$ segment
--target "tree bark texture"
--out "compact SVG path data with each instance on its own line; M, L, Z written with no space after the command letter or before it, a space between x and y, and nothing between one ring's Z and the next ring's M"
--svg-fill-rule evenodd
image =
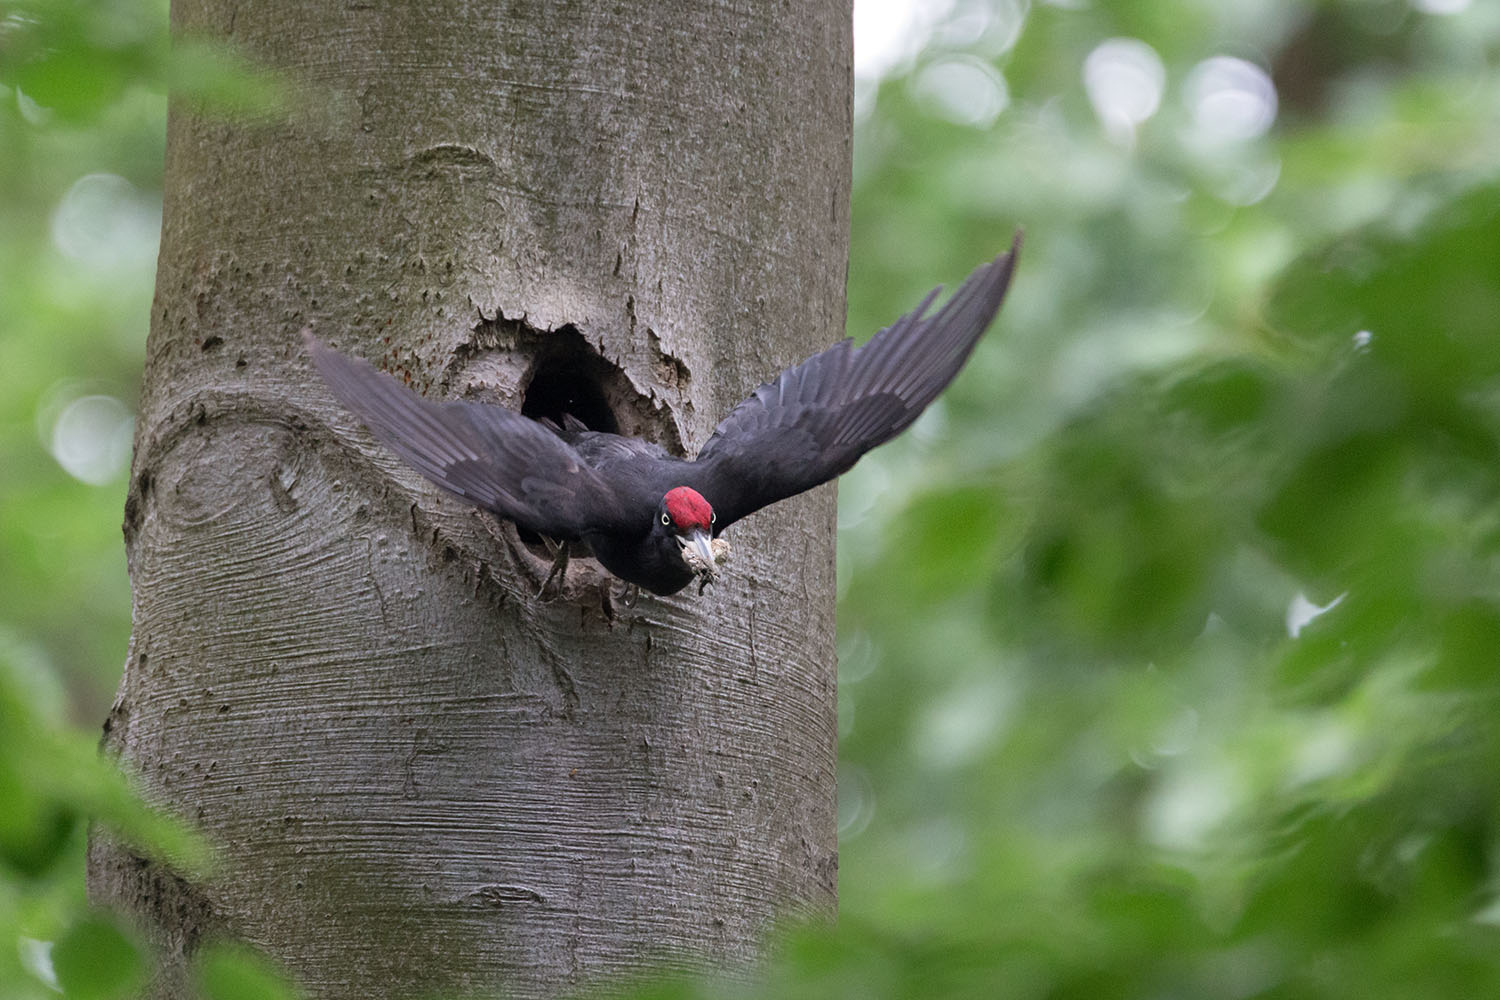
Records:
M181 996L185 961L204 940L235 935L267 950L316 998L368 998L499 990L516 997L548 996L656 961L733 964L755 958L770 920L792 908L831 913L836 898L833 489L781 503L732 528L733 557L715 588L623 605L597 569L576 560L560 599L535 598L547 560L513 528L436 491L384 450L329 395L300 349L301 328L404 377L429 396L479 398L517 407L569 399L622 428L694 454L719 418L763 380L842 335L850 168L851 29L849 3L331 2L327 0L173 0L175 33L223 38L299 85L289 117L235 121L173 105L169 123L164 230L125 532L135 601L132 647L105 739L158 802L201 827L223 850L218 872L193 882L97 837L89 850L92 896L139 918L164 962L156 995Z

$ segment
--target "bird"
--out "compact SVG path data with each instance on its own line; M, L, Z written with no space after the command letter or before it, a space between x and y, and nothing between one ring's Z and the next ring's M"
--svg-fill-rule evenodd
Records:
M626 583L664 596L699 581L699 594L716 579L729 548L721 533L755 511L835 479L854 466L861 456L904 431L953 380L1000 309L1008 289L1022 241L1018 231L1009 250L976 268L941 308L931 309L943 286L933 289L920 304L857 348L847 337L763 384L725 416L692 460L641 439L591 430L575 418L541 421L496 404L429 400L366 361L345 356L304 329L305 348L332 394L408 465L442 489L555 543L560 554L542 589L567 566L568 543L583 543L603 568Z

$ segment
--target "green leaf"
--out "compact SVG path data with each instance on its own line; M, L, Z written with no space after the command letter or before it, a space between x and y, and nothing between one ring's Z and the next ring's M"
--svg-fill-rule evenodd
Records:
M51 957L55 973L67 1000L112 1000L132 995L144 984L147 970L146 964L137 946L110 920L102 916L90 916L77 924L53 947Z
M201 951L195 961L194 977L203 1000L297 1000L301 995L272 961L247 946L237 944L222 943L209 946Z
M8 784L5 776L0 775L0 802L5 802L5 813L0 816L0 862L25 876L38 877L50 871L58 862L72 842L78 819L76 812L64 805L41 798L27 790Z
M129 67L110 54L93 50L77 49L58 53L24 68L17 81L25 94L40 105L56 112L67 119L77 121L94 117L121 94L130 80Z

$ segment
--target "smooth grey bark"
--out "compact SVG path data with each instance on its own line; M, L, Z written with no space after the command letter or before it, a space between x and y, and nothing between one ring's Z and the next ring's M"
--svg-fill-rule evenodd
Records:
M423 392L519 404L538 356L571 351L623 427L694 453L720 417L765 378L842 335L850 163L850 4L565 3L173 0L175 32L224 38L304 88L290 120L228 121L175 105L170 113L163 240L125 529L135 604L131 653L105 738L156 801L197 824L223 849L219 873L196 884L97 837L89 853L92 898L136 915L163 957L157 995L181 996L183 959L216 935L240 936L275 956L317 998L369 998L502 989L514 997L548 996L655 961L732 964L755 958L770 920L792 908L831 914L835 897L833 489L819 489L734 526L732 562L718 587L605 608L599 573L575 562L566 595L548 603L533 596L547 565L506 526L438 492L384 451L327 393L299 348L301 328L410 378Z

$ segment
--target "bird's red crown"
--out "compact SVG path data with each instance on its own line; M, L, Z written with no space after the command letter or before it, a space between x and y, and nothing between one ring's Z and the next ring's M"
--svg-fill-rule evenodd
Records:
M666 493L664 498L666 511L679 531L698 530L708 531L712 525L713 512L709 503L697 491L685 486L679 486Z

